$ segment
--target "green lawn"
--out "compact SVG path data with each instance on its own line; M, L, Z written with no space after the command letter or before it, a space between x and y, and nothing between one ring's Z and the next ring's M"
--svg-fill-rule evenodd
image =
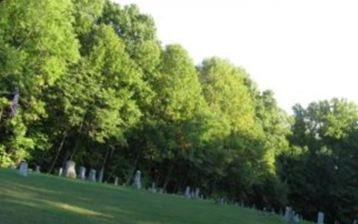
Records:
M34 173L26 177L19 176L16 170L0 169L0 224L33 224L37 223L60 224L89 224L93 223L116 224L157 224L161 223L176 224L205 224L216 224L220 223L227 224L275 224L284 223L280 217L261 213L254 210L225 205L219 206L210 201L204 200L191 200L178 196L154 194L144 191L140 191L124 187L117 187L107 184L99 184Z

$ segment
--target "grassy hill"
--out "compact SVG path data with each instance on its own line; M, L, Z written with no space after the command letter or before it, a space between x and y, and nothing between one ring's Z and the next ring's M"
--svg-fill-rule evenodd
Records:
M19 176L16 170L0 169L0 224L33 224L37 223L62 224L89 224L93 223L114 224L185 224L216 224L220 223L227 224L275 224L284 223L281 217L262 213L254 210L227 205L219 206L208 200L191 200L180 196L160 194L155 194L145 191L140 191L124 187L118 187L107 184L99 184L53 176L33 173L26 177Z

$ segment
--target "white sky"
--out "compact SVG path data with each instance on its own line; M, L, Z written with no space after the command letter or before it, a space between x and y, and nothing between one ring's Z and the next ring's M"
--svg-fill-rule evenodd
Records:
M187 49L197 65L206 57L217 56L227 58L233 63L246 69L251 76L256 82L261 90L268 89L273 90L280 106L290 113L294 103L300 103L304 105L312 101L337 97L343 97L358 102L358 81L358 1L353 0L191 0L114 0L122 5L133 3L137 4L141 11L152 16L156 23L159 38L163 44L178 43Z

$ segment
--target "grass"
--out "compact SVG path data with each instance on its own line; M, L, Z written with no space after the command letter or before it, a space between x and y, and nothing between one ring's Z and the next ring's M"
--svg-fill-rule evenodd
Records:
M145 191L140 191L129 188L103 184L93 183L42 174L32 173L27 177L19 176L16 170L0 169L0 224L7 224L75 224L90 224L94 223L113 224L211 224L277 224L284 223L281 217L274 215L270 215L250 209L227 205L219 206L208 200L192 200L176 195L155 194Z

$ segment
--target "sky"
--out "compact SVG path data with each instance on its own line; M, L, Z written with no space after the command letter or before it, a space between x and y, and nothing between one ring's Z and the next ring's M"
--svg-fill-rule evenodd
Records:
M205 58L217 56L229 59L232 63L245 69L261 90L270 89L274 91L279 105L289 113L294 104L299 103L305 106L312 101L341 97L358 102L358 71L358 1L354 0L191 0L114 0L120 5L136 3L143 13L151 15L156 23L158 37L164 45L176 43L180 44L187 49L195 63L199 64Z

